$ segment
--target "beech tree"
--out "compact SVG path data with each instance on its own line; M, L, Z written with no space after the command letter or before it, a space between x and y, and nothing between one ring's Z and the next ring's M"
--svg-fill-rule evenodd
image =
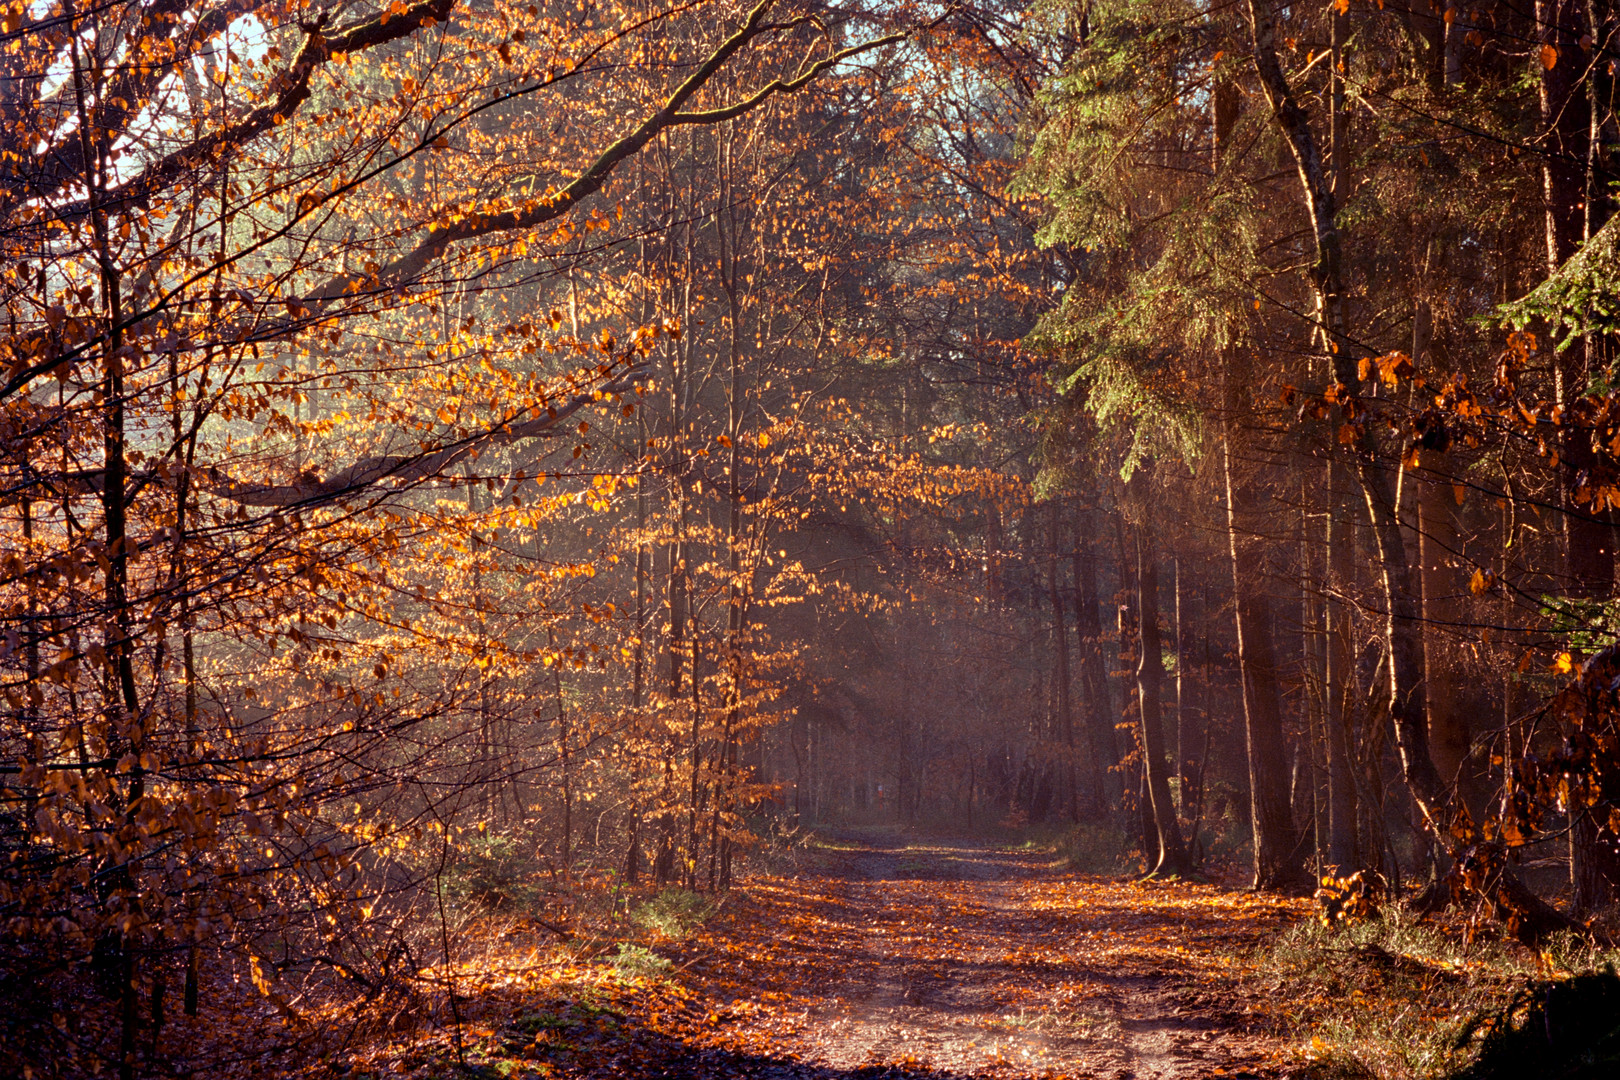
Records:
M435 836L447 851L477 781L517 782L476 798L532 813L521 783L561 774L563 833L555 858L566 874L579 752L608 733L568 707L560 675L602 652L586 627L618 611L573 601L593 562L546 551L578 505L604 512L625 478L622 467L587 464L592 423L605 410L633 413L659 344L684 340L676 318L626 319L585 340L560 320L523 314L586 236L608 233L624 214L611 186L643 149L674 130L726 126L899 36L771 9L462 8L438 3L317 13L286 5L15 7L7 16L8 79L5 123L6 493L16 531L7 533L7 867L0 897L9 937L29 960L7 976L27 982L88 952L122 1012L118 1068L132 1076L140 1028L161 1024L165 972L176 950L186 956L184 1005L197 1009L200 947L228 946L273 996L261 936L296 936L338 976L373 987L388 953L359 948L349 929L387 908L389 862L412 868L411 846ZM571 490L548 498L536 485L549 478Z
M298 994L318 985L378 1024L457 1007L457 978L479 917L522 909L535 933L566 941L622 914L624 890L725 891L761 839L828 822L1029 830L1167 878L1239 861L1262 890L1422 879L1425 903L1480 897L1526 941L1574 928L1620 886L1610 761L1614 514L1620 495L1614 377L1613 12L1573 3L1461 10L1340 0L1312 7L1121 0L1075 5L660 4L127 2L85 9L63 0L0 7L0 361L0 838L1 1032L79 1070L158 1071L167 998L196 1013L224 972L256 988L300 1047ZM1555 848L1570 872L1566 897L1526 868ZM95 982L103 1012L79 1024L60 1007Z

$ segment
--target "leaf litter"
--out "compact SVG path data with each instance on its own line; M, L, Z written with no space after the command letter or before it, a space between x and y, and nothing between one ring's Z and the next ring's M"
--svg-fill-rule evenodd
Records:
M643 939L592 958L492 953L458 971L461 1051L443 1030L403 1048L385 1041L334 1066L348 1076L655 1077L748 1077L814 1080L983 1077L1106 1080L1282 1076L1297 1058L1274 1024L1251 955L1307 911L1306 903L1208 883L1120 881L1068 871L1043 851L945 843L846 840L788 874L756 874L732 891L707 920L678 939L647 928Z

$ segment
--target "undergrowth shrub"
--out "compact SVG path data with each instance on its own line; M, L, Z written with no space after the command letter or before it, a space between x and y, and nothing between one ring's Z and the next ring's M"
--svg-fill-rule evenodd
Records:
M630 917L633 924L676 940L687 937L711 915L717 906L713 898L682 889L668 888L631 908Z
M1071 868L1087 873L1114 875L1135 870L1137 861L1133 856L1135 841L1124 829L1111 822L1081 822L1070 827L1054 841L1058 852Z
M816 836L813 830L776 816L749 817L746 822L754 842L736 855L745 877L751 872L760 872L771 875L791 875L815 863L814 849Z
M445 877L445 893L454 901L492 911L526 911L536 908L542 900L542 890L537 884L539 869L512 837L491 831L477 834L463 842L461 850Z
M647 977L656 977L667 973L672 966L672 961L656 954L645 946L625 942L619 944L616 954L608 960L617 974L628 978Z

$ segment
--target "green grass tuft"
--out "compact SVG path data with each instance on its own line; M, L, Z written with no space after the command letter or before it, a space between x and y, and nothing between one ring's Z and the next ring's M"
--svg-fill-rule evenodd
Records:
M717 903L710 897L682 889L668 888L631 908L630 921L641 928L654 931L672 940L685 939L712 914Z

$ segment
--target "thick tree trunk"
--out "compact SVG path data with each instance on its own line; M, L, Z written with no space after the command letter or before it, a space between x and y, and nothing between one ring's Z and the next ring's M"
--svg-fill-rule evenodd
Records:
M1459 659L1448 650L1455 627L1467 614L1458 608L1462 580L1456 567L1462 541L1456 518L1457 500L1441 451L1415 451L1417 468L1410 474L1418 486L1416 535L1422 600L1425 687L1431 757L1441 777L1478 823L1484 811L1483 792L1464 775L1464 765L1473 739ZM1420 297L1414 304L1412 361L1423 366L1432 336L1432 315L1428 303Z
M1535 15L1538 56L1540 121L1542 129L1542 171L1546 249L1549 272L1555 270L1574 254L1582 238L1585 222L1584 195L1589 117L1582 89L1583 76L1589 61L1579 42L1585 27L1585 0L1535 0Z
M1239 350L1230 347L1225 358L1225 427L1222 444L1228 518L1227 526L1234 581L1234 604L1240 675L1245 718L1245 736L1250 778L1250 816L1253 838L1254 885L1258 888L1294 887L1303 884L1303 874L1291 858L1294 844L1275 661L1270 638L1270 611L1260 570L1261 549L1256 534L1256 493L1249 484L1234 484L1232 453L1246 392L1246 373ZM1234 87L1222 82L1214 94L1217 163L1221 165L1240 104Z
M1546 192L1549 274L1608 221L1613 209L1612 180L1600 167L1604 141L1600 134L1606 113L1600 86L1601 66L1590 65L1591 53L1564 48L1583 33L1612 46L1612 5L1600 5L1593 0L1544 1L1536 6L1541 38L1559 50L1558 62L1542 72L1541 119L1549 141L1560 153L1546 156L1543 167ZM1590 432L1569 424L1563 430L1561 484L1564 506L1567 587L1577 597L1606 600L1613 596L1616 540L1612 511L1594 506L1580 493L1583 476L1592 473L1601 455ZM1581 812L1570 822L1569 843L1573 908L1580 915L1610 903L1620 885L1620 859L1616 855L1612 835L1605 836L1589 814ZM1606 338L1589 334L1557 356L1558 401L1566 407L1584 395L1593 372L1607 369ZM1575 155L1579 154L1579 194L1575 203L1568 202ZM1571 210L1579 213L1579 222L1572 222Z
M1325 543L1327 590L1322 609L1325 640L1322 652L1324 748L1328 781L1326 864L1347 875L1363 863L1356 850L1356 804L1351 751L1353 744L1347 687L1351 676L1350 611L1333 592L1347 588L1354 574L1352 521L1353 515L1341 496L1344 470L1331 460L1327 466L1327 505ZM1336 205L1342 204L1349 179L1349 116L1346 108L1342 56L1348 33L1348 9L1335 6L1329 12L1330 48L1329 181Z

